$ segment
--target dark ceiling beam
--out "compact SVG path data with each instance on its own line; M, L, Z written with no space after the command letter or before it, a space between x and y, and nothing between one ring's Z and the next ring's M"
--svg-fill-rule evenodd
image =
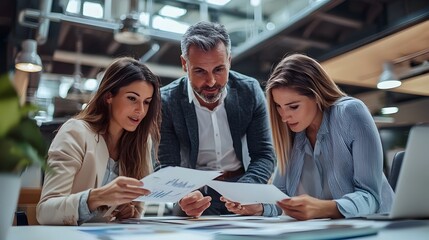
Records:
M322 62L345 53L353 50L365 45L383 38L398 32L412 26L424 21L429 20L429 6L414 13L399 18L394 22L389 23L381 28L381 30L374 34L358 39L354 39L349 42L336 46L333 50L326 53L318 57L318 61Z
M316 19L314 20L309 24L308 25L305 29L303 33L303 37L305 38L309 38L313 32L319 25L321 22L321 20L320 19Z
M297 14L293 16L290 20L285 22L272 31L266 31L259 34L259 36L248 40L239 46L233 49L232 54L233 59L233 63L236 62L243 61L249 56L255 53L260 51L266 47L269 47L272 38L279 35L286 35L303 26L313 19L316 14L320 12L325 12L335 7L344 2L344 0L330 0L332 1L321 2L317 2L312 5L308 8L303 11L298 12Z
M119 48L121 44L116 41L111 41L109 45L107 47L107 52L106 50L107 55L113 55L115 51ZM95 78L98 73L99 73L101 68L99 67L92 67L90 71L88 72L87 77L91 78Z
M119 42L115 41L111 41L108 47L107 48L107 55L111 55L114 54L115 51L119 48L121 44Z
M2 4L1 8L0 9L0 33L2 37L8 35L14 24L13 19L14 21L16 10L16 5L15 1L7 1L3 0L1 4Z
M383 10L383 5L381 3L374 1L369 8L367 12L366 23L373 23L377 16L381 15L380 14Z
M65 63L75 64L78 58L81 62L81 66L89 66L94 67L105 68L111 64L114 60L114 58L103 55L85 54L86 53L80 54L75 53L77 52L58 50L54 52L53 61ZM153 71L156 74L161 77L178 78L183 76L183 71L181 67L163 65L154 63L146 63L147 67Z
M101 68L99 67L95 67L91 68L90 72L89 70L85 77L88 78L96 78L97 74L100 72Z
M1 16L0 19L0 26L8 26L12 25L12 19L9 17L5 17Z
M72 25L66 24L61 24L61 26L58 38L58 45L56 46L63 46L63 44L70 29L70 26Z
M169 51L172 46L172 44L167 42L165 43L160 45L160 49L159 49L157 54L152 57L151 60L153 62L160 62L161 57ZM179 56L178 57L179 59Z
M320 13L316 14L316 18L329 22L334 24L352 28L359 29L363 27L363 23L359 21L354 20L347 18L326 13L318 12Z
M307 47L312 47L321 49L326 50L330 48L331 46L330 44L323 42L310 39L301 38L288 36L283 36L278 39L281 39L279 40L288 44L304 45Z

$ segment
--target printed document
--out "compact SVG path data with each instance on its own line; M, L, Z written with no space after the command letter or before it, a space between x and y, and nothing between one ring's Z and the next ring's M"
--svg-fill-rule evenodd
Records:
M270 203L274 204L279 201L290 197L279 190L276 186L269 184L242 183L236 182L225 182L213 180L208 183L207 185L214 189L226 198L232 201L240 203L243 205L259 203Z
M144 183L143 188L147 189L151 191L149 195L137 197L134 201L151 202L176 202L192 191L204 186L213 179L222 174L218 171L205 171L186 168L178 167L171 167L169 166L151 174L140 180Z

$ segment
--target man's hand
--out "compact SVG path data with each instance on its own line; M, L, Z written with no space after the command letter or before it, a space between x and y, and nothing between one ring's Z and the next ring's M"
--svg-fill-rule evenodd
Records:
M201 216L204 211L211 205L210 201L213 199L209 196L204 197L201 192L197 190L197 191L190 193L184 197L179 201L179 205L184 212L189 216L193 217L197 217Z

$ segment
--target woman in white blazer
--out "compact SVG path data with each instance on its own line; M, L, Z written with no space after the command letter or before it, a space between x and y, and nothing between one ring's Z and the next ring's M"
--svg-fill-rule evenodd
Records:
M152 152L152 143L156 150L159 142L160 108L159 78L155 75L143 64L132 58L124 57L116 60L108 67L96 93L86 107L79 114L62 125L52 143L49 150L47 163L51 171L46 172L41 198L37 207L37 219L40 224L67 225L77 225L89 221L106 221L102 217L109 206L118 206L110 217L122 219L133 217L138 217L141 211L141 206L131 201L141 195L145 195L150 192L143 188L143 183L139 180L153 171L153 160L157 155L156 151Z

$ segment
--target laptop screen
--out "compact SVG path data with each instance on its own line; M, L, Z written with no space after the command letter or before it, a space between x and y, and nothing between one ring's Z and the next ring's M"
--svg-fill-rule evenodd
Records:
M390 218L425 218L429 217L429 145L429 125L417 125L412 127L408 139L404 157L396 188L395 197L391 211Z

